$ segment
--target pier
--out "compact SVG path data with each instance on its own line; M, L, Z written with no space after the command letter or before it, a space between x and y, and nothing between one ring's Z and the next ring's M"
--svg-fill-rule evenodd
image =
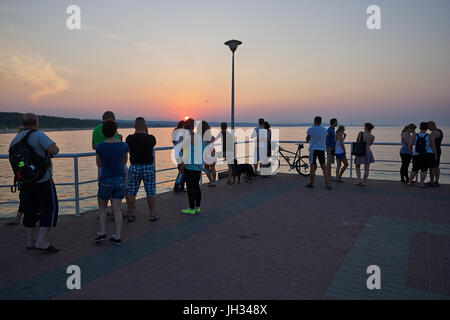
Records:
M162 218L156 223L149 222L145 200L137 201L137 219L134 223L123 222L123 245L117 246L107 243L96 245L93 240L98 230L97 212L93 211L76 216L61 216L57 228L52 231L51 240L61 248L61 252L52 255L25 249L25 234L21 226L1 226L0 240L4 245L0 253L0 299L245 299L450 299L450 186L422 189L390 181L369 181L367 187L357 187L350 178L341 184L333 183L333 190L327 191L320 177L314 189L304 188L308 178L289 174L279 174L269 178L256 178L253 184L242 183L229 186L222 180L215 189L203 186L202 214L195 216L184 216L179 211L187 206L187 194L166 193L157 196L157 214ZM69 276L66 271L71 264L81 268L81 290L68 290L66 283ZM367 268L372 265L379 266L381 271L381 290L369 290L366 284L368 277ZM109 222L107 228L113 231L113 222Z

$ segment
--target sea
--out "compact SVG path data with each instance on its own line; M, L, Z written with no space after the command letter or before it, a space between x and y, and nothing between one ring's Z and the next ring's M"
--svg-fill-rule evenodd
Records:
M399 180L399 173L400 163L387 163L383 161L400 161L399 150L401 146L389 146L377 145L371 147L376 161L371 167L370 179L393 180ZM70 131L55 131L47 132L48 136L57 144L62 154L83 153L93 152L91 145L92 137L92 130L72 130ZM74 186L58 185L58 184L74 182L74 158L55 158L53 162L54 168L53 173L59 200L74 198ZM308 127L272 127L273 137L277 131L280 141L305 141ZM400 143L401 127L377 127L372 131L376 138L375 142ZM79 158L79 182L97 179L97 169L94 157ZM165 182L176 178L177 170L157 172L157 193L170 192L173 186L173 182ZM173 128L150 128L149 132L155 136L157 141L157 147L165 147L172 146L171 140ZM8 159L0 159L0 186L10 186L13 181L13 175ZM156 151L156 166L157 170L176 167L171 158L171 151ZM442 172L441 183L450 183L450 151L450 147L443 147L443 152L441 162L448 164L442 164ZM10 142L16 134L13 133L0 134L0 154L7 155ZM18 200L18 193L11 193L10 187L0 187L0 202ZM98 187L96 183L79 185L80 197L95 195ZM15 214L18 206L14 204L0 205L0 218L9 217ZM75 202L60 202L60 214L75 214ZM81 212L92 210L97 208L96 198L80 201ZM347 142L355 141L358 134L363 128L359 127L346 127ZM133 133L134 129L119 129L119 133L125 137ZM297 149L296 144L281 144L280 147L293 151ZM450 127L441 127L444 133L444 143L448 143L446 137L450 131ZM297 174L295 170L289 171L288 166L283 166L280 171L288 173ZM137 198L146 196L142 186ZM227 165L217 164L217 170L225 169ZM213 135L218 134L219 128L212 128ZM308 178L300 177L306 184ZM302 154L308 154L307 146ZM281 165L286 165L285 161L281 158ZM252 128L240 128L247 131ZM349 155L350 146L346 146ZM346 177L351 173L347 169ZM204 174L203 181L207 181ZM356 176L354 171L352 176Z

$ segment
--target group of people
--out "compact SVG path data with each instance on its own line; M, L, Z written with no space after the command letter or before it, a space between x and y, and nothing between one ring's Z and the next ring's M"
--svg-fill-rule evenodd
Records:
M401 182L406 183L411 187L419 171L421 171L419 185L420 188L431 187L439 187L440 170L441 146L443 139L443 131L437 127L434 121L420 123L419 128L419 132L416 132L417 126L413 124L406 125L401 133L401 141L402 145L400 151L402 163L400 171ZM430 174L430 181L425 183L428 170ZM413 164L411 172L409 174L409 168L411 161Z
M106 224L108 203L111 203L113 218L115 222L115 233L108 239L112 244L122 243L122 231L123 219L132 222L136 219L136 197L142 181L146 193L150 221L155 223L160 217L155 214L156 180L154 157L154 149L157 143L155 136L149 133L145 118L137 117L134 124L135 132L124 139L118 132L116 119L113 112L108 111L103 114L102 121L94 130L92 136L92 147L95 151L98 174L99 231L94 240L98 244L107 240ZM34 114L28 113L23 116L23 128L11 142L10 149L10 159L12 149L21 157L20 147L26 143L33 153L45 163L45 170L30 183L18 183L20 203L19 213L23 213L23 223L27 231L27 249L36 249L51 253L58 252L59 248L49 242L48 237L51 228L56 227L58 214L58 199L52 176L52 164L51 157L59 153L59 148L45 133L39 130L39 118ZM178 193L187 189L189 207L181 212L190 215L200 214L202 194L200 186L202 170L209 178L209 186L214 186L218 176L215 167L217 158L223 158L228 166L228 177L227 184L232 184L233 167L235 163L234 136L229 130L225 122L221 123L221 129L217 137L212 136L209 123L190 118L179 122L172 135L175 156L178 164L178 174L173 190ZM417 174L421 169L420 186L439 186L439 167L443 134L433 121L421 123L417 134L414 123L405 127L401 135L402 146L400 152L402 163L400 172L402 181L412 185ZM331 190L332 165L336 162L336 182L343 182L342 177L349 165L345 144L347 136L345 127L339 124L336 118L331 119L327 130L322 124L322 117L316 116L312 127L308 129L306 140L309 144L310 172L310 182L305 186L313 189L318 161L323 172L326 188ZM373 123L366 123L363 131L359 132L356 143L362 144L363 150L354 155L358 186L365 186L368 178L371 164L375 162L371 147L375 140ZM263 143L267 146L267 158L272 156L271 140L272 136L269 123L263 119L259 119L258 127L254 129L254 137L258 147ZM256 160L253 166L255 176L260 163L261 169L269 164L260 162L260 152L257 148ZM215 141L222 141L222 151L216 155ZM122 213L121 205L125 197L127 205L126 215ZM430 169L430 182L425 185L425 179ZM408 176L409 164L413 162L412 173ZM15 171L16 176L28 171L21 170ZM24 161L20 161L18 167L27 165ZM365 173L360 172L363 165Z
M344 125L339 126L336 118L331 119L328 129L322 126L322 117L318 116L314 120L314 125L308 129L306 140L309 144L310 178L310 183L305 186L308 188L314 188L314 184L318 161L322 169L326 187L330 191L332 188L330 182L332 175L332 166L336 161L336 182L343 183L342 177L349 165L346 150L344 143L347 136ZM370 123L365 123L364 128L358 135L357 142L363 142L365 147L362 153L355 156L355 165L357 177L356 186L365 186L370 172L370 165L375 162L371 147L375 140L375 136L371 133L375 126ZM362 177L361 173L361 166L364 165L364 173Z

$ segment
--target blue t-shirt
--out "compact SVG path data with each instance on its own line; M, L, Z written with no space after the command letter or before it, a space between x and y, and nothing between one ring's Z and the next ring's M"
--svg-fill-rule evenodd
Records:
M104 178L119 177L125 177L124 159L125 155L129 152L129 148L127 144L123 142L111 143L105 142L101 142L96 148L96 153L100 156L102 163L102 168L101 175L100 179Z
M327 130L323 127L319 125L318 126L314 126L308 129L307 133L311 138L309 144L310 145L309 150L312 151L316 150L321 151L326 151L326 142Z
M331 148L333 148L335 147L336 137L335 132L335 128L332 126L330 126L327 130L327 135L328 133L327 140L327 146Z

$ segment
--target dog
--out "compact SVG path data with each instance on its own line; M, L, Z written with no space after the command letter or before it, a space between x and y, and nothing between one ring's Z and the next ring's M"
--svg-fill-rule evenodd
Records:
M247 182L251 184L254 176L254 171L252 165L248 164L238 164L237 160L234 160L234 164L232 165L233 177L233 184L235 183L235 179L237 176L238 180L238 184L240 184L240 178L242 173L246 173L247 177Z

